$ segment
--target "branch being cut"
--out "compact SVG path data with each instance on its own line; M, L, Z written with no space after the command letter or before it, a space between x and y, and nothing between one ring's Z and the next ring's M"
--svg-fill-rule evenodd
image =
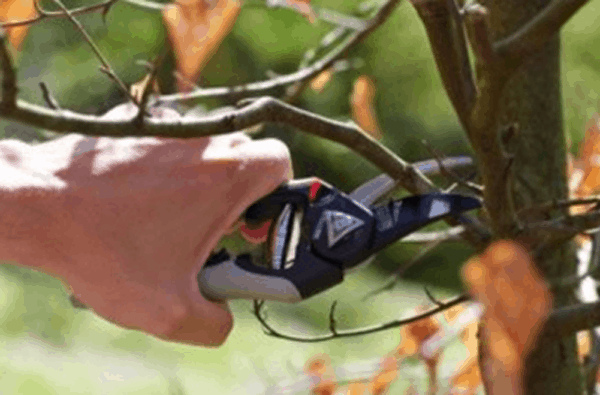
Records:
M395 320L384 324L362 329L341 332L337 330L335 320L333 316L333 311L330 311L330 323L329 328L331 333L329 335L313 337L299 337L282 333L270 326L262 313L262 309L264 306L264 301L254 300L253 307L253 312L259 322L267 335L286 340L307 343L313 343L325 341L333 339L358 336L375 333L399 327L439 313L459 304L469 301L471 298L468 294L463 294L448 302L442 303L437 307L418 315L402 320Z
M553 0L539 13L526 24L517 31L508 37L494 43L494 50L498 55L506 58L516 65L520 63L527 57L539 51L551 37L558 33L560 29L588 0Z

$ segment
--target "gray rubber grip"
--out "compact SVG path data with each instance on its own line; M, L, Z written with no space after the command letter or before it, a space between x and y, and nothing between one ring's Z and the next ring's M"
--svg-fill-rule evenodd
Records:
M208 299L214 300L235 299L239 298L246 299L259 299L272 300L290 303L295 303L302 300L300 293L290 281L284 278L265 275L251 272L242 268L235 263L235 256L218 264L205 267L201 272L198 278L201 293Z

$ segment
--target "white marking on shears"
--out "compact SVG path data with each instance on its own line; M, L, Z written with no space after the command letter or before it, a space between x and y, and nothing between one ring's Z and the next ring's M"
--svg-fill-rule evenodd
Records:
M327 230L328 248L332 248L340 240L346 235L362 226L365 222L358 218L342 212L331 210L325 210L317 224L313 237L314 241L320 238L323 226L326 226Z
M430 211L428 215L428 218L432 218L438 216L444 215L450 212L450 204L440 199L434 199L430 207Z

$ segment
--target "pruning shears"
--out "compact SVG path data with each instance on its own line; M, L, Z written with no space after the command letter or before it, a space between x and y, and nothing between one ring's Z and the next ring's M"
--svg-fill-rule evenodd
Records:
M345 194L317 177L293 180L280 186L272 193L256 202L245 211L244 218L247 224L257 224L272 219L267 246L268 267L254 265L249 254L232 256L225 249L212 254L197 277L200 289L204 296L214 301L234 298L275 300L290 303L299 302L328 289L342 282L345 274L369 263L377 252L405 236L437 220L480 207L482 203L476 198L446 193L434 193L412 196L375 206L374 202L389 192L397 185L388 175L380 175L368 181L349 194ZM467 166L473 164L469 157L456 157L442 160L442 166ZM439 164L434 160L415 163L415 167L424 173L432 173L439 169Z

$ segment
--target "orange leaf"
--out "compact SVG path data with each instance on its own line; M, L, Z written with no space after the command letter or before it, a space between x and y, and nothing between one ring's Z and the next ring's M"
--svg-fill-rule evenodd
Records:
M451 394L474 395L478 387L482 384L477 359L475 358L469 358L461 367L451 380Z
M358 125L371 136L378 140L382 138L382 134L380 129L379 124L375 110L374 102L376 89L374 84L370 78L364 75L358 78L355 82L353 92L350 99L350 102L352 110L353 118Z
M401 341L396 350L396 355L400 357L405 356L411 356L415 355L419 352L424 341L438 332L440 328L439 322L433 315L414 322L407 325L403 325L400 329L401 337ZM418 311L422 311L423 309L419 307Z
M440 325L438 320L434 316L430 316L406 325L402 326L400 330L401 334L401 342L397 347L395 351L395 356L400 357L411 356L419 353L419 357L425 362L428 372L430 387L430 392L435 393L437 386L437 365L439 360L440 350L430 356L422 352L422 347L424 342L436 334L440 331ZM421 307L417 312L425 310Z
M37 16L37 12L34 6L33 0L2 0L0 3L0 22L5 22L18 21L32 18ZM6 28L9 40L11 44L15 49L19 50L23 41L26 36L29 26L24 26Z
M353 382L348 385L346 395L364 395L367 389L367 385L365 383L361 382Z
M481 356L485 377L493 378L491 394L512 393L518 395L522 393L521 385L523 362L535 343L538 333L550 310L551 296L547 286L537 272L529 255L523 247L511 241L498 241L490 246L483 254L470 259L463 268L462 275L472 295L485 306L486 310L482 319L483 329L481 336L487 352Z
M313 379L314 384L311 390L311 394L318 395L332 395L337 387L335 375L331 366L330 359L326 354L320 354L311 358L306 364L304 369L305 373Z
M397 363L397 359L393 357L385 357L382 363L382 368L369 383L368 386L371 395L381 395L385 393L389 388L391 384L397 377L397 371L398 367Z
M240 3L236 0L217 0L215 5L211 9L207 0L181 0L168 6L163 11L163 19L167 29L170 41L173 47L176 59L177 69L184 79L195 81L199 76L202 69L214 54L225 37L231 30L236 20L240 10ZM179 81L179 90L188 91L191 87L183 81Z
M311 80L310 84L311 88L312 89L317 92L321 92L326 84L330 81L333 74L330 68L326 70L322 71L318 76Z

